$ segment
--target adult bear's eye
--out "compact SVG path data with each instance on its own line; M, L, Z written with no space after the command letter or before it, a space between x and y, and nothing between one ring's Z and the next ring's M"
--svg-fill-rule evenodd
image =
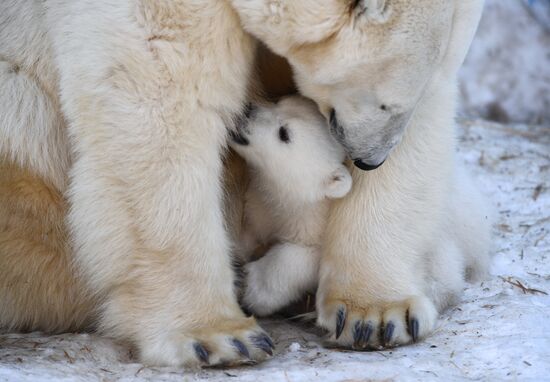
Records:
M279 129L279 137L281 141L285 143L289 143L290 141L288 130L285 126L281 126Z

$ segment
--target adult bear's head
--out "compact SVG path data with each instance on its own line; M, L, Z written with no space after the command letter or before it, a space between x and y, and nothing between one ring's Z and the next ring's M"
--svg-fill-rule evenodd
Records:
M276 53L287 58L293 68L296 82L302 94L316 101L321 111L329 122L331 133L345 147L349 157L360 168L367 170L378 168L401 139L417 105L434 81L454 81L458 69L462 63L480 17L483 0L235 0L231 0L240 17L245 29L262 41Z

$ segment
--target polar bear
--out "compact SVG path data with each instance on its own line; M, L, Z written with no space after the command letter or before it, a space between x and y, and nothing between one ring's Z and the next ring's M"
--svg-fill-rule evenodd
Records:
M59 331L90 326L135 347L142 362L153 365L210 365L263 360L273 353L274 343L256 322L242 312L236 297L230 254L231 245L224 224L222 208L222 153L227 141L227 125L242 112L251 83L256 43L242 28L238 16L228 1L126 0L122 1L56 0L47 3L33 0L9 0L0 2L0 158L3 166L18 175L3 192L0 231L0 275L0 321L2 329ZM33 207L53 205L48 216L43 216ZM72 292L74 286L85 291Z
M335 345L359 349L406 344L428 335L434 328L438 313L454 301L462 288L465 276L477 279L485 273L488 264L489 220L486 204L456 159L454 128L456 77L478 24L483 4L481 0L399 0L309 1L233 0L244 28L290 62L299 92L316 102L327 121L330 132L346 149L348 159L354 163L353 188L348 196L333 203L324 237L317 302L318 324L328 330Z
M207 1L137 0L108 1L104 0L5 0L0 3L0 159L3 168L20 176L3 189L0 235L0 327L14 329L68 330L92 323L100 331L134 346L143 362L158 365L209 365L265 359L274 349L269 336L239 308L234 291L229 240L222 213L222 159L228 125L243 112L254 75L252 68L257 44L252 35L291 63L300 92L316 102L335 136L358 167L352 171L354 187L348 196L332 203L320 267L318 298L319 325L328 328L339 347L361 347L376 341L369 328L383 328L392 345L429 335L438 310L443 308L458 285L443 285L431 259L433 253L452 253L475 273L483 271L486 226L481 209L471 209L473 225L458 219L453 225L454 235L444 228L451 225L453 198L465 192L457 192L453 134L455 78L477 25L482 5L481 0L211 0ZM35 207L55 207L44 217ZM438 270L454 269L455 280L462 267L452 265ZM468 244L461 240L464 232L472 232ZM385 164L375 171L363 172L379 165L386 158ZM73 287L85 289L80 293L69 293Z
M256 248L271 246L264 256L245 265L245 289L242 301L249 311L260 316L269 315L304 296L307 291L316 292L322 238L331 199L343 198L351 188L351 175L343 163L345 156L343 148L330 136L324 119L313 102L297 95L281 99L277 104L263 105L253 105L239 126L238 132L232 135L232 147L248 163L250 181L245 194L244 219L241 236L237 242L238 255L249 261Z

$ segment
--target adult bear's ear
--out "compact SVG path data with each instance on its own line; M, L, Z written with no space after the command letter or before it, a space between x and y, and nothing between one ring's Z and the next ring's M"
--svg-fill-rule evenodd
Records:
M292 49L305 44L317 43L333 35L349 18L349 0L230 0L231 5L240 17L241 24L245 30L260 40L278 55L285 56Z
M379 22L383 22L387 20L388 16L388 4L390 0L352 0L352 10L356 15L358 17L364 17L371 21Z
M344 197L351 189L352 183L352 179L350 174L348 170L344 165L340 165L336 170L332 172L326 186L325 194L327 198L336 199Z

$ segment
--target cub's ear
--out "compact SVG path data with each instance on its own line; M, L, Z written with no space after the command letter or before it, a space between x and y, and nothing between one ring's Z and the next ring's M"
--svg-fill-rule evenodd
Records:
M386 21L387 17L387 7L389 0L353 0L353 5L352 3L353 10L358 17L365 17L369 20L380 22Z
M336 170L332 172L326 186L325 194L328 198L332 199L336 199L344 197L351 189L352 183L352 179L350 174L347 168L343 164L336 169Z

